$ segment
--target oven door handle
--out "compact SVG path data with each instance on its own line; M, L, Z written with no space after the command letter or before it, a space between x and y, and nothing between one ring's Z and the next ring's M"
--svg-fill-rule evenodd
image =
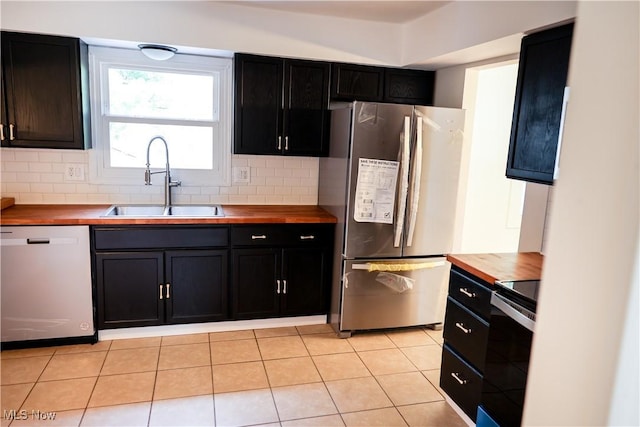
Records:
M535 321L535 314L524 308L508 300L496 292L493 292L490 301L492 305L501 311L506 315L530 331L534 333Z

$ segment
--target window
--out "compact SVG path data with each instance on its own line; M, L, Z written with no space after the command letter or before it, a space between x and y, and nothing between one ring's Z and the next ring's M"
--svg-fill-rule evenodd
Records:
M152 61L136 50L96 47L92 46L89 51L91 83L93 147L91 161L91 176L96 182L111 183L141 183L148 156L151 169L163 169L166 165L164 145L156 141L147 149L150 139L161 135L167 142L172 175L187 185L230 185L232 59L178 54L168 61Z

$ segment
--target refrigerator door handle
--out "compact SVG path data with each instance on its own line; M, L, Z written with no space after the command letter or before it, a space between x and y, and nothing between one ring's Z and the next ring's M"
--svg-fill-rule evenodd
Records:
M423 122L421 116L417 116L416 129L416 145L414 157L414 166L411 185L410 212L408 232L406 246L411 247L416 225L418 213L420 189L422 171L423 151L423 141L422 128Z
M404 123L404 132L402 142L400 157L401 174L400 181L400 188L396 218L394 242L394 247L399 247L403 232L408 191L410 142L411 138L411 116L405 116Z

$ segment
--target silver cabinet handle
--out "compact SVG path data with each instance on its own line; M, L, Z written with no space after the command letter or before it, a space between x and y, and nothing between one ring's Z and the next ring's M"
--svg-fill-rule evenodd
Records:
M456 322L455 325L466 334L469 334L473 331L469 328L465 328L463 323L460 322Z
M166 286L166 299L170 299L170 283L167 283Z
M464 288L459 288L459 291L465 295L470 298L475 298L476 296L477 295L473 292L468 291L468 289Z
M278 142L277 149L280 150L282 149L282 137L280 136L278 136Z
M267 238L267 236L265 235L252 235L251 238L253 240L263 240Z
M300 238L300 240L314 240L315 238L315 236L313 235L301 235Z
M463 385L467 383L467 380L462 379L460 378L458 373L453 373L452 371L451 376L461 385Z
M162 300L163 298L163 284L161 284L159 285L160 289L160 295L159 299Z
M287 292L287 280L283 280L283 294L286 294Z
M288 151L289 147L289 139L287 135L285 138L285 151Z
M281 281L278 279L276 280L277 284L277 294L280 294L281 292Z
M15 140L14 131L14 126L15 125L11 124L9 126L9 138L11 141Z
M4 124L0 124L0 140L4 141L5 140L4 129Z

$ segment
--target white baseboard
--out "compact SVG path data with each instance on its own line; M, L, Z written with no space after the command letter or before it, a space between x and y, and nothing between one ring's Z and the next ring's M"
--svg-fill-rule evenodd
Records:
M243 320L219 322L184 324L128 328L104 330L98 331L98 341L164 336L216 332L232 331L252 329L259 329L308 325L323 324L327 323L327 315L317 315L315 316L308 316L250 320Z

